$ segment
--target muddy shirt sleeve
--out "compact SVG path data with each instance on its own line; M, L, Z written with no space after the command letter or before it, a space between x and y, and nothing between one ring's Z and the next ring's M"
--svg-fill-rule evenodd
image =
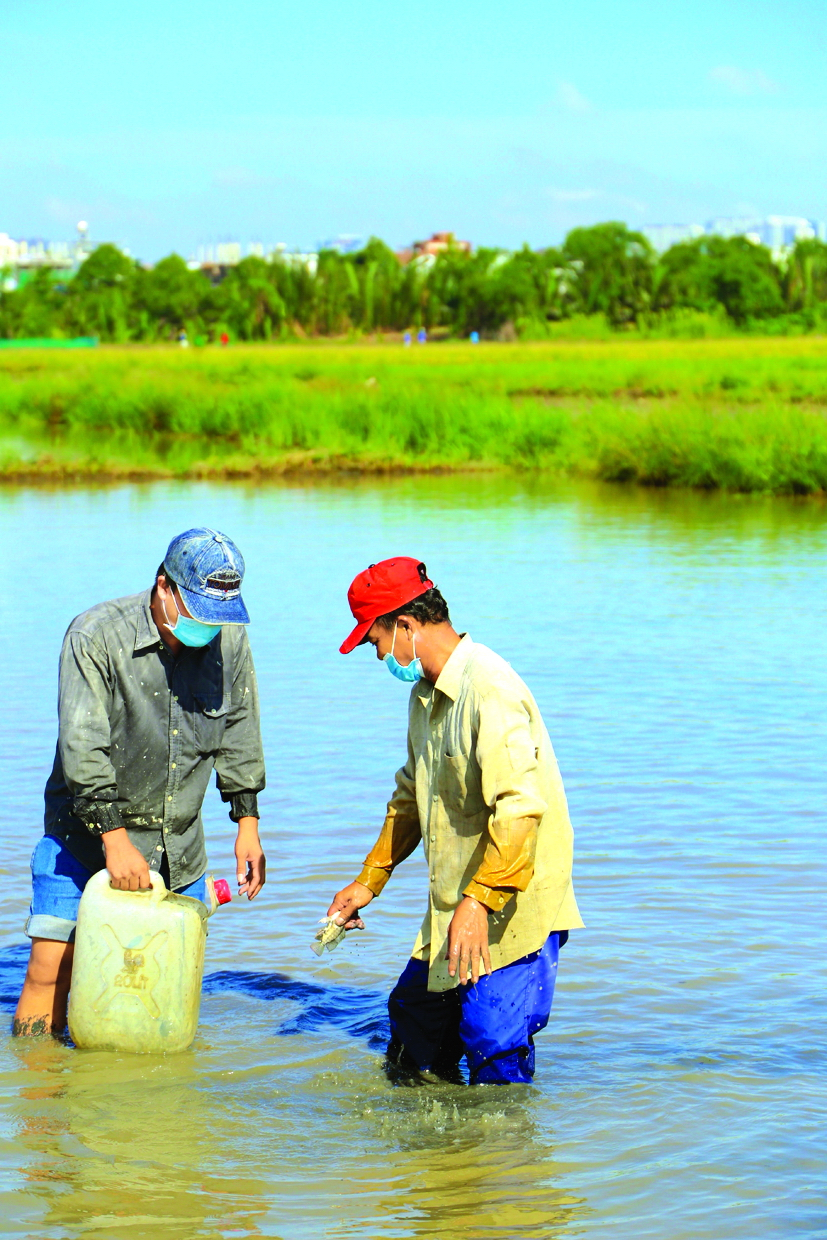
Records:
M246 816L259 817L257 795L265 786L265 771L260 724L260 711L256 675L247 634L242 632L236 656L230 701L223 739L215 760L216 782L223 801L231 803L230 816L234 821Z
M357 880L366 886L377 896L381 893L394 868L414 852L421 839L420 821L416 803L413 753L409 737L408 742L408 757L404 766L396 773L396 788L387 808L385 820L378 839L365 860L363 868Z
M492 811L488 827L488 839L481 865L464 891L495 911L501 909L516 892L526 890L533 875L538 824L547 806L540 793L537 754L531 732L528 707L514 687L498 686L479 698L476 755L481 770L483 798Z
M107 650L90 636L70 629L64 640L60 660L58 705L59 721L58 746L64 778L73 799L72 808L74 815L89 828L115 829L123 825L119 809L116 774L111 759L111 738L110 715L113 697L113 681Z

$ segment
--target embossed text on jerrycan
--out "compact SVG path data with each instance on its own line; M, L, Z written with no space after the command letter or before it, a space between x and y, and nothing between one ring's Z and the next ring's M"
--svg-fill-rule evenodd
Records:
M160 874L151 873L152 888L138 893L112 889L108 870L102 869L89 880L81 898L78 916L68 1017L70 1035L77 1046L143 1053L180 1051L189 1046L195 1035L199 1016L207 918L217 905L230 898L226 882L208 880L209 909L198 899L169 892Z

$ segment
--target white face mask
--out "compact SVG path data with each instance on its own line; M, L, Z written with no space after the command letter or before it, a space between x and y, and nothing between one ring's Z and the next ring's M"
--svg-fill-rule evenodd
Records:
M412 637L413 657L412 662L405 666L400 665L394 656L393 651L395 647L395 638L397 629L395 627L391 651L382 658L391 673L398 680L405 682L415 682L421 679L423 675L421 660L416 657L415 644L415 636Z

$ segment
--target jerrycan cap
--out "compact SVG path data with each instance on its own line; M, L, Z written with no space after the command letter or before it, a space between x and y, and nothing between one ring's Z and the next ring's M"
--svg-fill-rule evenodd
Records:
M213 879L213 885L217 902L220 905L231 902L232 896L229 884L226 879Z

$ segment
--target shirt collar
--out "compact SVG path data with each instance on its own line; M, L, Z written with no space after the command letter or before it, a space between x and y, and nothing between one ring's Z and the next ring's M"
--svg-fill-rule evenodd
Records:
M152 592L151 587L141 595L140 604L137 620L137 627L134 650L138 651L160 643L161 638L152 616L150 608Z
M419 682L422 687L419 692L420 699L425 703L436 688L454 701L457 697L462 676L475 644L467 633L463 633L460 641L447 660L435 684L425 681Z

